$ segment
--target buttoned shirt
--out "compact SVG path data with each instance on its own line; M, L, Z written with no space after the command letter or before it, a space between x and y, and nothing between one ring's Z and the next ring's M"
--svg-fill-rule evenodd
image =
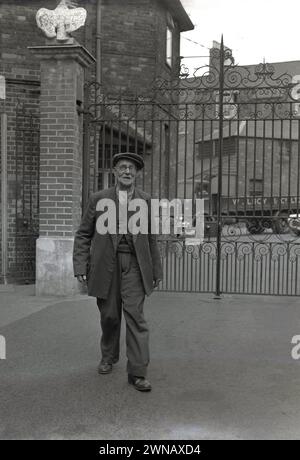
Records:
M128 204L134 196L134 187L128 192L119 189L117 185L115 191L116 193L116 203L118 204L117 211L117 231L118 235L117 240L117 252L135 253L132 234L128 230L128 212L127 215L127 221L124 222L125 217L123 212L119 212L120 208L125 205L127 200L127 212L128 210ZM120 223L123 229L126 225L127 232L119 234Z

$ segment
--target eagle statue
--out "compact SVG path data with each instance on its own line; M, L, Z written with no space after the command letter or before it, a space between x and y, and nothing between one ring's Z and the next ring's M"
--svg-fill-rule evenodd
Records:
M69 40L72 32L74 32L85 24L87 13L84 8L78 8L75 2L68 0L61 0L55 10L49 10L45 8L39 9L36 15L36 21L38 26L45 34L49 38L55 38L59 41L65 42Z

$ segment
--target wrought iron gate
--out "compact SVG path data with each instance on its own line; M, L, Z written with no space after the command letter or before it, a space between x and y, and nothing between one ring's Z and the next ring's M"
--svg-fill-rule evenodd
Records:
M26 110L23 106L18 106L16 112L15 149L15 161L13 168L14 173L11 201L11 220L14 224L14 233L9 235L9 240L10 244L13 249L11 258L9 261L9 272L15 281L31 283L35 281L35 247L39 232L38 224L39 220L39 117Z
M298 215L300 206L299 190L300 170L300 107L297 101L297 83L292 76L264 63L257 66L241 67L235 65L231 53L223 44L212 52L209 65L199 69L191 76L157 79L146 95L118 94L102 95L97 101L97 86L90 83L90 98L85 125L85 155L95 166L95 188L102 189L114 183L111 167L113 154L120 151L133 151L144 156L145 168L137 184L156 198L205 199L205 239L200 245L193 237L193 222L183 223L184 233L179 237L174 234L160 240L165 275L161 290L196 292L235 293L285 295L300 295L300 230L296 218L290 220L290 215Z

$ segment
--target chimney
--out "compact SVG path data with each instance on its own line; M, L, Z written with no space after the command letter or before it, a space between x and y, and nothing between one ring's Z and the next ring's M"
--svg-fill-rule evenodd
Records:
M210 49L210 60L209 64L211 68L219 69L220 63L219 59L220 59L219 51L221 47L220 43L216 41L213 41L212 47ZM233 60L229 59L225 60L224 65L229 65L234 64L234 57ZM225 46L224 47L224 51L229 51L232 56L232 51L229 47Z

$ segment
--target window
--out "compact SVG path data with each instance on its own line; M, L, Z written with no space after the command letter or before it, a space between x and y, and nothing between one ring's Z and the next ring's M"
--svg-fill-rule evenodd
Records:
M263 194L263 183L262 179L249 179L249 195L252 196L262 196Z
M205 197L209 194L210 190L210 179L209 181L206 174L205 176L202 181L203 182L196 182L195 185L195 198L201 198Z
M224 91L223 96L223 118L226 119L230 119L237 118L237 104L238 92L236 91ZM219 92L216 92L216 118L219 118L219 103L220 99Z
M199 151L199 157L208 158L215 156L216 156L216 152L215 145L216 147L216 142L212 140L207 141L201 142L198 144L199 148L198 153Z
M173 32L169 26L167 26L166 37L166 62L168 66L172 67L173 55Z

